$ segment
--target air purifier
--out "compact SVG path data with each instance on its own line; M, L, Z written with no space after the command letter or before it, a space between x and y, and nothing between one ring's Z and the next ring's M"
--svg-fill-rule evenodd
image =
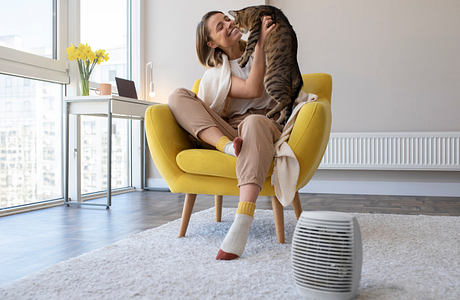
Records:
M291 253L291 265L298 293L306 299L331 300L338 300L353 299L357 294L361 275L362 259L362 248L360 227L355 217L345 213L325 211L304 211L298 220L293 237Z

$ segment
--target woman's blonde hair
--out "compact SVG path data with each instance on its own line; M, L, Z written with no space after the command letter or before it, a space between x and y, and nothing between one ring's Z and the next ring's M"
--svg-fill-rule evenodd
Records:
M208 42L212 40L208 29L206 24L209 18L215 14L219 13L224 14L220 11L210 11L203 16L201 21L198 23L196 31L196 49L198 58L201 64L207 67L215 67L222 64L222 55L224 51L218 47L214 48L208 46ZM246 46L246 42L240 39L240 47L243 52Z

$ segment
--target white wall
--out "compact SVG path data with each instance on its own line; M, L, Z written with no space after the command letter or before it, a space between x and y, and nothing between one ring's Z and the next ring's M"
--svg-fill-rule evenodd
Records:
M270 0L269 4L279 7L287 15L297 34L299 42L298 60L303 73L326 72L333 76L332 110L333 114L332 131L336 132L435 131L460 131L460 94L457 87L460 80L460 0L433 0L350 0L346 1L326 0ZM304 191L325 193L323 192L379 194L460 196L460 172L343 171L319 170Z
M287 15L297 34L299 45L298 60L303 73L326 72L333 76L333 90L332 103L333 117L332 132L429 131L460 131L460 94L457 88L460 78L460 33L460 0L379 0L350 0L346 1L328 0L269 0L269 4L279 7ZM211 10L226 10L264 3L266 1L196 1L174 0L168 1L150 0L145 2L145 51L146 61L153 61L155 65L155 82L157 97L153 100L166 103L168 95L177 87L191 88L194 80L203 74L204 69L198 62L195 52L195 29L203 14ZM319 170L312 180L329 184L336 182L388 182L416 183L433 182L454 184L460 182L460 172L377 172L353 171L347 172ZM150 160L148 174L151 181L159 176ZM405 194L396 190L392 194Z
M460 0L378 0L349 0L345 1L329 0L269 0L270 4L281 8L290 20L297 34L299 42L299 63L303 73L326 72L333 75L333 97L332 101L333 117L332 131L348 132L379 131L460 131L460 94L458 88L460 80Z

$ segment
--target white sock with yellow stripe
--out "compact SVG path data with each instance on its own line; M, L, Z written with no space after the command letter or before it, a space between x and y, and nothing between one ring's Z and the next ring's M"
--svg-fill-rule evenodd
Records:
M236 137L232 142L227 136L223 136L221 137L220 137L216 144L216 149L227 154L232 155L236 157L238 156L241 149L242 143L242 139L238 137Z
M246 202L240 201L238 207L236 214L235 219L222 244L216 257L217 260L230 260L235 259L241 256L244 250L248 237L253 218L255 207L255 203L250 202Z

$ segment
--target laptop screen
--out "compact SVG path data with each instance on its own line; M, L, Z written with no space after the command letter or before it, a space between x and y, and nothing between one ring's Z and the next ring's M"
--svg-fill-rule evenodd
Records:
M138 99L134 81L129 80L116 77L115 78L119 96L132 98L137 99Z

